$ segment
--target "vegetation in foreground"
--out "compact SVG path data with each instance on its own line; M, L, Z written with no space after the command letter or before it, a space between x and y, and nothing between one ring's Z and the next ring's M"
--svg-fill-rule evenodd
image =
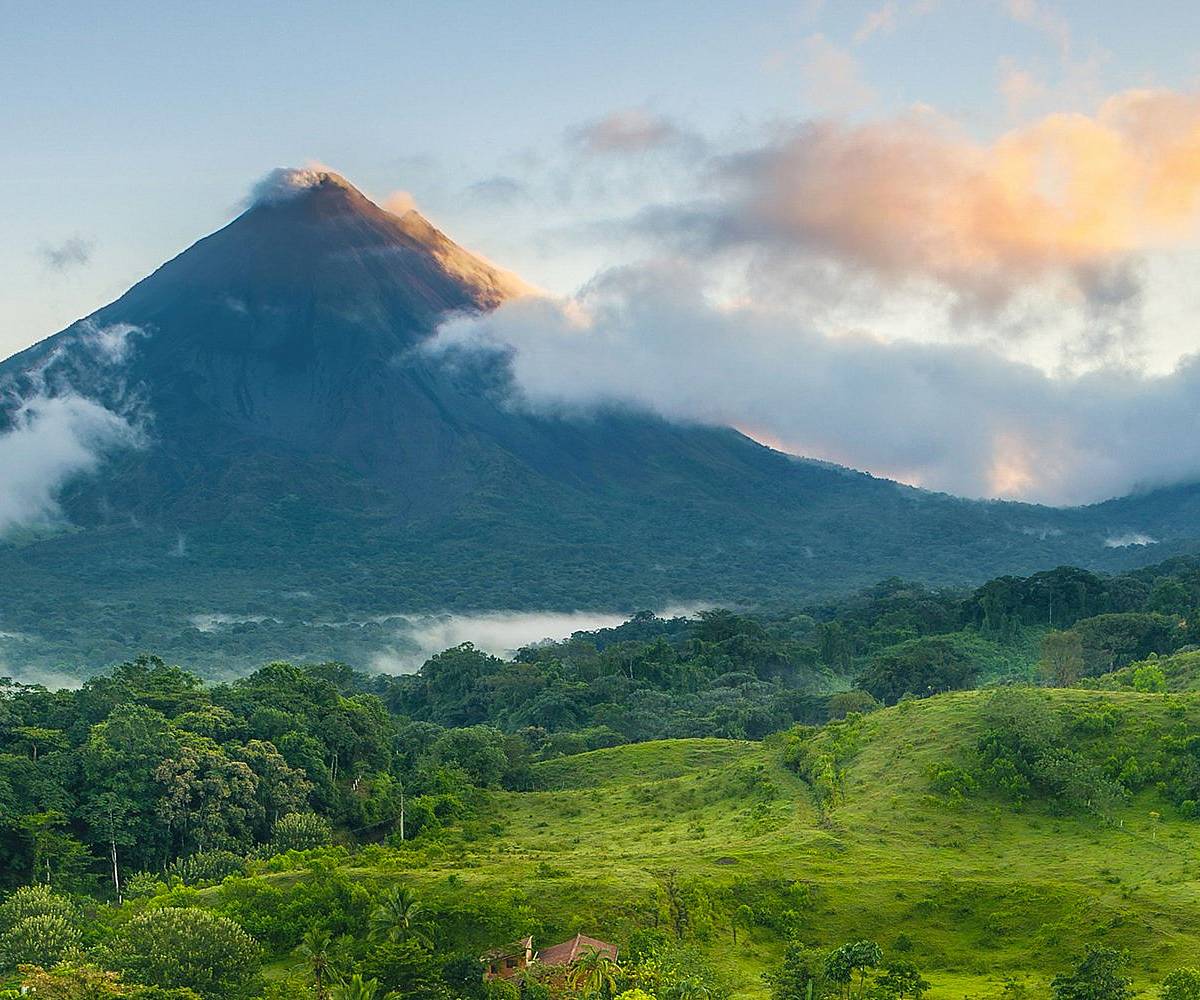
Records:
M239 682L211 687L154 659L142 659L70 692L9 684L0 705L0 873L11 891L0 907L0 968L40 996L510 998L512 983L482 983L480 954L530 933L541 941L585 932L621 944L620 966L563 975L533 970L523 992L542 997L807 997L1005 997L1194 997L1198 976L1189 970L1200 936L1194 904L1200 787L1200 702L1188 617L1169 607L1196 603L1186 574L1107 580L1064 570L1026 581L999 581L972 596L985 620L952 633L937 630L939 599L892 583L863 599L858 613L813 623L808 645L770 621L717 612L688 623L640 617L620 629L533 648L503 662L465 646L440 655L413 678L366 678L342 667L273 665ZM1075 606L1052 588L1064 629L1039 628L1020 613L1046 596L1047 584L1074 583ZM1085 614L1121 596L1143 610Z

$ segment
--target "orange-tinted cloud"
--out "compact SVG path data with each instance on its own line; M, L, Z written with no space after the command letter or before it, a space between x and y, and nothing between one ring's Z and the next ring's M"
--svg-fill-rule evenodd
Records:
M917 112L899 119L855 125L825 121L801 125L766 147L727 159L721 173L737 192L718 226L722 239L784 241L855 264L892 279L931 279L986 301L1003 301L1017 286L1052 273L1073 275L1082 287L1094 279L1094 269L1138 252L1177 244L1194 236L1200 204L1200 97L1163 91L1131 91L1109 98L1094 115L1053 114L982 144L931 112Z

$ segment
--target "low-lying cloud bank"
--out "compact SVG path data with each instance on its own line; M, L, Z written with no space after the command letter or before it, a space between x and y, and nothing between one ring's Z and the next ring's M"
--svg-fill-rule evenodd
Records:
M513 403L543 412L576 413L616 405L647 409L672 419L735 426L786 451L846 464L923 486L967 496L1021 498L1060 504L1088 502L1140 487L1200 478L1200 359L1189 358L1170 375L1154 377L1113 369L1060 379L979 346L885 342L865 336L829 336L813 332L786 312L749 304L725 305L708 296L703 278L686 265L659 264L607 272L569 300L538 298L515 301L486 316L456 318L442 327L428 350L444 355L481 350L506 355L513 377Z
M548 639L561 641L577 631L616 627L629 619L627 614L599 611L547 612L489 611L470 614L449 614L405 617L397 635L397 646L380 652L371 663L372 670L385 673L411 673L433 655L466 642L495 656L508 657L521 647ZM662 617L689 616L696 613L698 607L679 607L659 612Z

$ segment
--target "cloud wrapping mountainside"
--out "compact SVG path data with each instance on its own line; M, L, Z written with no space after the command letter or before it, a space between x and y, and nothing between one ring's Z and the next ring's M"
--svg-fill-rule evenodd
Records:
M455 318L444 325L428 350L452 357L456 352L484 350L506 355L514 380L514 404L543 411L576 413L614 405L645 408L672 419L735 426L784 450L861 467L927 487L968 496L1006 496L1060 503L1087 502L1145 486L1200 478L1200 360L1188 359L1172 375L1153 377L1109 369L1061 379L978 346L884 342L864 336L831 337L808 330L787 313L750 305L722 306L707 295L703 277L685 265L659 264L608 271L571 299L532 298L508 303L488 316Z
M94 471L106 453L116 447L135 444L138 434L125 419L92 400L75 395L55 396L37 396L25 402L15 415L12 428L0 438L0 467L5 471L0 480L0 537L19 527L54 523L62 517L56 495L73 476Z
M63 519L57 496L73 477L95 472L105 458L116 449L144 445L147 414L142 412L137 396L126 386L119 370L139 336L146 335L139 327L124 323L101 326L87 320L78 323L71 339L32 364L26 372L23 385L12 380L0 385L0 416L6 418L7 428L0 437L0 539L18 529L54 525ZM101 396L111 397L111 407L100 401Z

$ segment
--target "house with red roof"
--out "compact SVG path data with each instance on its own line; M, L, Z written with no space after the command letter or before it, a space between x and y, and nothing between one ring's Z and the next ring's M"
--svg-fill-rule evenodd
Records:
M594 950L607 955L616 962L618 955L617 946L583 934L577 934L574 938L534 951L532 938L528 936L510 945L489 951L481 959L485 966L485 979L509 979L534 964L552 968L567 969L574 965L585 955Z

